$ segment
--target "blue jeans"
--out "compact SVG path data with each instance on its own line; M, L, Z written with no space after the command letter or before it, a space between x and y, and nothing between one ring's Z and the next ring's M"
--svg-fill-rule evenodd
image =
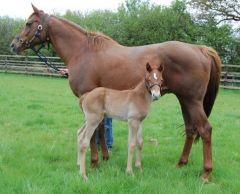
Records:
M106 117L105 116L104 121L105 134L105 138L107 146L107 147L111 149L112 147L113 142L112 129L112 118ZM96 140L97 144L99 144L99 136L97 131Z

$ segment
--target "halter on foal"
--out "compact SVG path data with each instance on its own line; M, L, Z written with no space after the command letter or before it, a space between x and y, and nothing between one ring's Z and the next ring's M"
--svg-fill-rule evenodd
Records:
M141 151L143 142L141 134L141 123L147 115L149 111L150 105L152 100L156 100L160 97L161 93L161 88L163 81L162 74L163 68L161 65L157 67L156 66L152 66L147 62L146 67L147 72L145 79L137 85L134 89L130 90L125 90L121 91L117 90L109 89L102 87L97 88L88 93L84 94L80 99L80 103L85 116L86 121L84 125L78 132L78 165L80 165L80 174L87 180L85 165L86 149L90 142L91 137L99 124L103 119L105 114L106 115L122 120L128 121L129 128L128 153L127 170L126 168L127 173L132 173L132 163L133 153L136 146L137 145L136 161L135 166L141 168Z

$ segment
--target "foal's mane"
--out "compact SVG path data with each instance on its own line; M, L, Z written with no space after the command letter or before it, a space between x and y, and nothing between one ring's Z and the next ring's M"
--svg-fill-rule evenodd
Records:
M94 49L99 49L105 47L107 45L112 44L110 45L116 44L120 44L108 36L102 33L98 32L94 32L88 31L80 26L70 21L63 18L60 18L54 17L60 20L65 24L71 27L72 27L78 31L86 36L89 47L93 48Z

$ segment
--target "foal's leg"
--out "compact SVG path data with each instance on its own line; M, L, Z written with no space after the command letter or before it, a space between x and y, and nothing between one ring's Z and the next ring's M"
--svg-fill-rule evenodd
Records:
M133 153L135 149L137 141L137 133L140 125L140 121L138 120L132 119L128 121L129 129L128 146L128 156L127 167L126 172L129 174L133 174L132 169L132 165Z
M136 167L141 169L141 153L143 144L142 131L142 126L140 125L138 130L137 137L137 145L136 156L136 160L135 165Z
M99 141L101 146L103 158L103 160L108 160L109 158L108 150L105 139L105 131L104 124L104 120L99 124L98 128L99 132Z
M86 171L85 163L86 157L86 150L89 145L90 141L91 138L93 134L96 129L96 128L101 121L100 119L99 121L97 116L95 117L91 117L87 119L90 119L86 121L86 125L83 130L79 137L79 148L80 168L80 175L86 180L87 180Z
M81 135L82 135L84 130L83 130L85 127L85 123L77 132L77 165L80 165L80 151L79 144L80 146Z

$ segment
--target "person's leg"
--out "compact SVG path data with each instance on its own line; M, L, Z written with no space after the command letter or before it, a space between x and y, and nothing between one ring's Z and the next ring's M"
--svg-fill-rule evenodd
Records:
M105 133L106 143L108 147L108 149L111 149L112 147L113 142L112 127L112 118L106 117L104 119L104 123Z
M105 138L108 149L111 149L112 147L113 142L112 129L112 118L108 117L105 117L104 120L105 136ZM99 147L99 134L97 130L96 132L96 142Z

